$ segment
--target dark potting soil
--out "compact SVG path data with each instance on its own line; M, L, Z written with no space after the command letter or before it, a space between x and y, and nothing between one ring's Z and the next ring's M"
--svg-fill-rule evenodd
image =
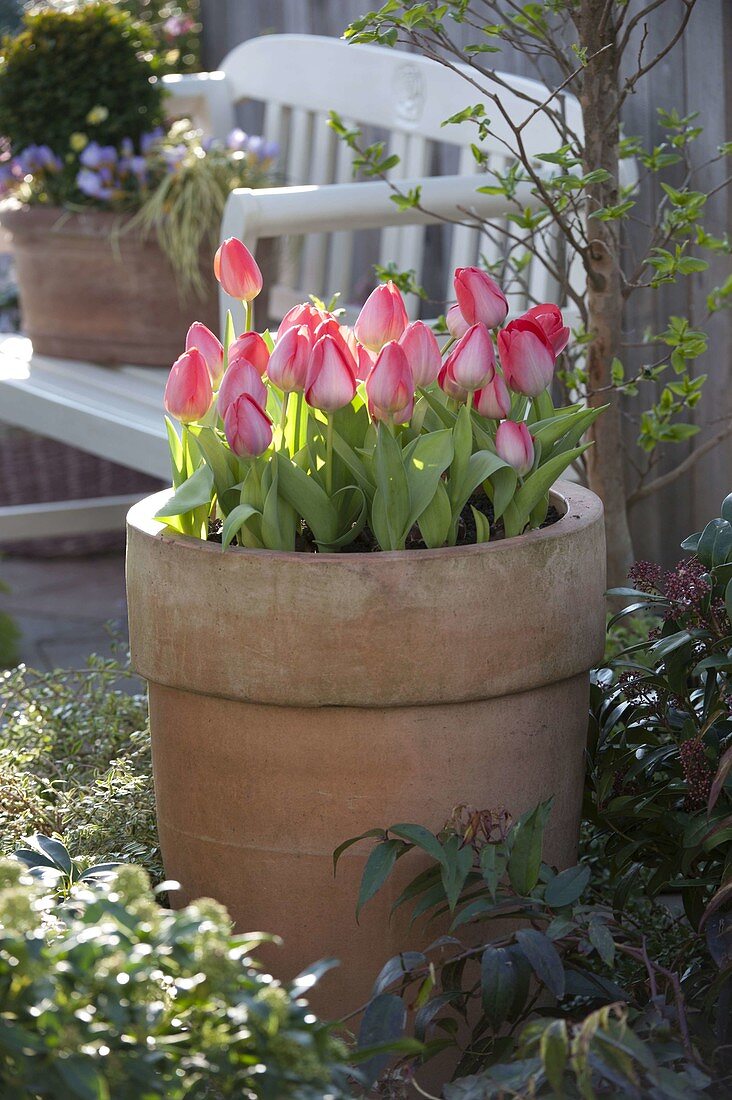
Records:
M484 494L475 492L462 511L458 527L457 547L476 543L476 525L471 506L485 515L489 520L491 541L500 540L506 537L502 520L494 521L492 504ZM373 533L366 527L353 542L341 548L339 553L360 553L381 552ZM311 533L307 526L303 524L303 528L296 538L296 551L317 553L318 549ZM406 550L427 549L420 536L419 528L416 524L410 532L406 542ZM213 520L209 526L208 541L221 543L221 520ZM540 526L544 528L552 525L560 519L561 515L554 506L550 505L545 519Z

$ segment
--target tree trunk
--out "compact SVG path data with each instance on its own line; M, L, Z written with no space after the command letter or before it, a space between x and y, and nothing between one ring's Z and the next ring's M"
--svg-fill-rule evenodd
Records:
M603 500L606 517L608 582L612 586L624 583L633 558L633 550L627 515L620 405L618 396L607 389L611 381L611 363L620 351L623 305L620 266L618 222L589 218L586 225L589 244L586 262L588 329L592 336L587 355L589 403L595 406L611 402L610 407L598 418L592 432L594 445L587 453L588 484ZM612 205L618 202L618 144L619 140L618 85L618 61L613 13L606 0L581 0L580 10L575 17L581 45L591 59L582 73L581 103L584 127L584 167L586 172L602 168L610 174L610 180L589 188L590 209Z

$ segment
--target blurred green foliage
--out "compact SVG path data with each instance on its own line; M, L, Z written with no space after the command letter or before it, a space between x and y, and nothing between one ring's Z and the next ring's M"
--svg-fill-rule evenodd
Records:
M159 71L153 35L127 13L108 3L95 2L75 10L47 10L26 12L20 34L3 39L0 69L0 131L16 152L30 145L47 145L61 156L70 148L71 134L88 132L94 124L93 138L103 144L117 144L127 137L135 140L163 121L163 87L153 79ZM98 123L90 123L90 111Z

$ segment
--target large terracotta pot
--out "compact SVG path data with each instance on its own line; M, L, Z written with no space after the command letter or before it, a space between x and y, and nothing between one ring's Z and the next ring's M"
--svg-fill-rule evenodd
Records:
M169 366L181 352L192 314L217 331L218 325L217 287L210 271L210 248L200 258L208 287L205 298L194 296L181 299L175 273L153 234L145 240L137 231L123 231L127 220L109 212L93 211L73 214L58 208L21 207L2 209L2 225L12 233L24 329L38 354L110 364Z
M459 802L480 808L505 807L516 816L552 794L555 799L544 858L561 867L574 861L577 849L588 700L588 670L602 656L604 635L604 534L601 502L590 491L560 482L552 496L563 517L552 526L508 541L449 549L383 553L318 555L233 549L168 534L153 519L161 494L145 499L129 512L127 578L133 666L148 680L158 821L166 874L181 883L180 902L210 894L227 905L240 930L274 931L285 944L267 959L275 974L288 978L319 956L336 956L343 965L325 977L314 1005L330 1017L362 1004L382 963L401 949L432 941L435 927L406 929L404 920L387 921L390 902L420 864L410 856L400 861L394 883L367 905L357 926L353 908L370 841L348 850L334 879L331 852L340 842L374 826L414 821L438 830Z

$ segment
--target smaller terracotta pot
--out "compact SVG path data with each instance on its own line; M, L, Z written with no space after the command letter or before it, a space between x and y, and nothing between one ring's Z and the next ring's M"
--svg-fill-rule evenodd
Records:
M107 365L122 364L169 366L183 349L187 329L194 318L218 330L218 289L211 271L211 248L202 249L201 264L206 280L206 296L181 295L175 273L153 234L145 240L137 230L126 230L130 218L101 211L70 213L60 208L20 207L2 211L2 225L12 233L24 328L37 353L55 357L84 360Z

